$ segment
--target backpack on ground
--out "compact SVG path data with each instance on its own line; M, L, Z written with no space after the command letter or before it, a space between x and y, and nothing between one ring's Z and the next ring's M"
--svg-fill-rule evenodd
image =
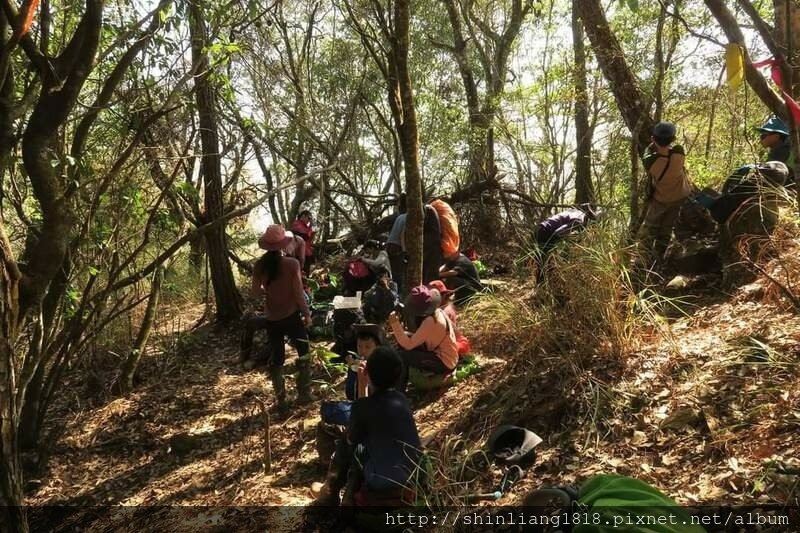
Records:
M441 248L444 256L448 257L458 253L460 246L460 238L458 220L457 215L449 204L442 200L435 200L429 204L436 210L439 219L441 236Z
M571 487L548 488L540 489L528 495L525 501L526 506L540 507L555 499L559 500L568 512L585 513L594 519L571 528L572 533L631 533L643 531L654 533L701 533L705 531L702 527L692 524L691 516L671 499L652 486L638 479L623 476L601 474L588 479L577 491Z

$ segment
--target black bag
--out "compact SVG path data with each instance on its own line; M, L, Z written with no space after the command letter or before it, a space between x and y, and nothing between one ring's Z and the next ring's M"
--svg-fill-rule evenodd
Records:
M335 343L332 351L343 358L347 353L356 351L356 335L352 328L353 324L364 323L364 316L361 309L335 309L333 312L333 331Z

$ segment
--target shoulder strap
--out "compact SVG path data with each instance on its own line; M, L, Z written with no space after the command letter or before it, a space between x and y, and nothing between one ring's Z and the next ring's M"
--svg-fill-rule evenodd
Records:
M441 346L441 345L449 336L451 332L452 325L450 321L441 309L437 309L436 312L441 312L442 315L445 321L445 332L442 338L431 351L434 351ZM435 314L434 319L435 321Z
M669 168L671 161L671 157L673 153L670 149L670 152L668 156L660 156L663 157L667 157L667 162L664 168L657 179L656 178L655 184L658 184L662 180L666 173Z

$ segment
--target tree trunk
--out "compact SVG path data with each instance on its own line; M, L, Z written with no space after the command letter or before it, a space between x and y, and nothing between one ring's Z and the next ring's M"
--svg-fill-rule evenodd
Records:
M17 355L14 350L13 340L17 338L17 330L19 307L18 293L21 274L12 255L12 248L5 231L2 218L0 218L0 521L12 532L28 532L28 527L24 508L23 475L19 457L18 443L19 411L17 404Z
M412 84L408 68L410 9L409 0L394 0L395 33L392 42L392 60L397 79L397 85L402 113L400 122L396 123L399 134L404 165L407 201L407 214L405 234L408 261L405 287L413 287L419 285L422 280L423 238L423 190L419 166L417 121Z
M210 65L207 54L203 49L208 45L204 19L199 0L193 0L189 7L193 67L197 74L195 78L195 93L199 124L202 150L201 169L204 185L204 204L206 221L216 220L224 215L221 168L218 127L216 113L216 96L210 80ZM225 323L237 319L242 315L241 297L235 284L233 273L229 260L225 224L221 224L205 234L218 320Z
M640 89L638 81L627 64L620 44L611 30L599 0L581 0L573 3L573 9L577 11L593 49L599 65L610 86L625 123L631 133L638 132L636 140L638 152L642 154L650 142L651 131L654 123L648 112L646 105L648 100Z
M575 200L577 204L593 202L594 196L592 177L591 151L593 136L589 121L589 103L587 87L586 57L582 24L575 9L572 9L572 25L573 49L575 64L573 75L575 88L575 103L576 153L575 176Z
M794 56L800 48L800 7L796 1L786 0L773 0L774 14L774 30L775 39L778 44L783 50L792 68L794 84L792 86L792 91L793 95L800 94L799 88L800 84L800 64Z
M143 320L135 342L122 367L118 383L121 393L130 392L133 388L133 379L142 353L145 349L156 315L164 273L164 266L159 266L154 273L151 286L150 295Z

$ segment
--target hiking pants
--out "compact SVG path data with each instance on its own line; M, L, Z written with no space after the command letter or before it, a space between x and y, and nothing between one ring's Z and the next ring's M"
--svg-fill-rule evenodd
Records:
M303 324L299 311L283 319L277 320L265 320L265 324L271 351L270 366L275 367L280 367L284 365L285 361L285 346L284 341L285 337L289 337L290 341L297 351L299 357L303 357L308 353L309 349L308 333Z
M653 253L655 261L660 261L665 253L671 239L673 228L677 220L682 206L686 200L682 200L675 202L663 203L651 198L648 204L646 213L643 225L639 232L639 237L640 241L645 247L645 252Z
M451 373L454 369L448 368L442 361L435 352L420 349L406 350L401 349L399 352L404 363L401 378L402 387L399 389L404 392L407 388L409 376L409 368L413 367L428 372L444 375Z

